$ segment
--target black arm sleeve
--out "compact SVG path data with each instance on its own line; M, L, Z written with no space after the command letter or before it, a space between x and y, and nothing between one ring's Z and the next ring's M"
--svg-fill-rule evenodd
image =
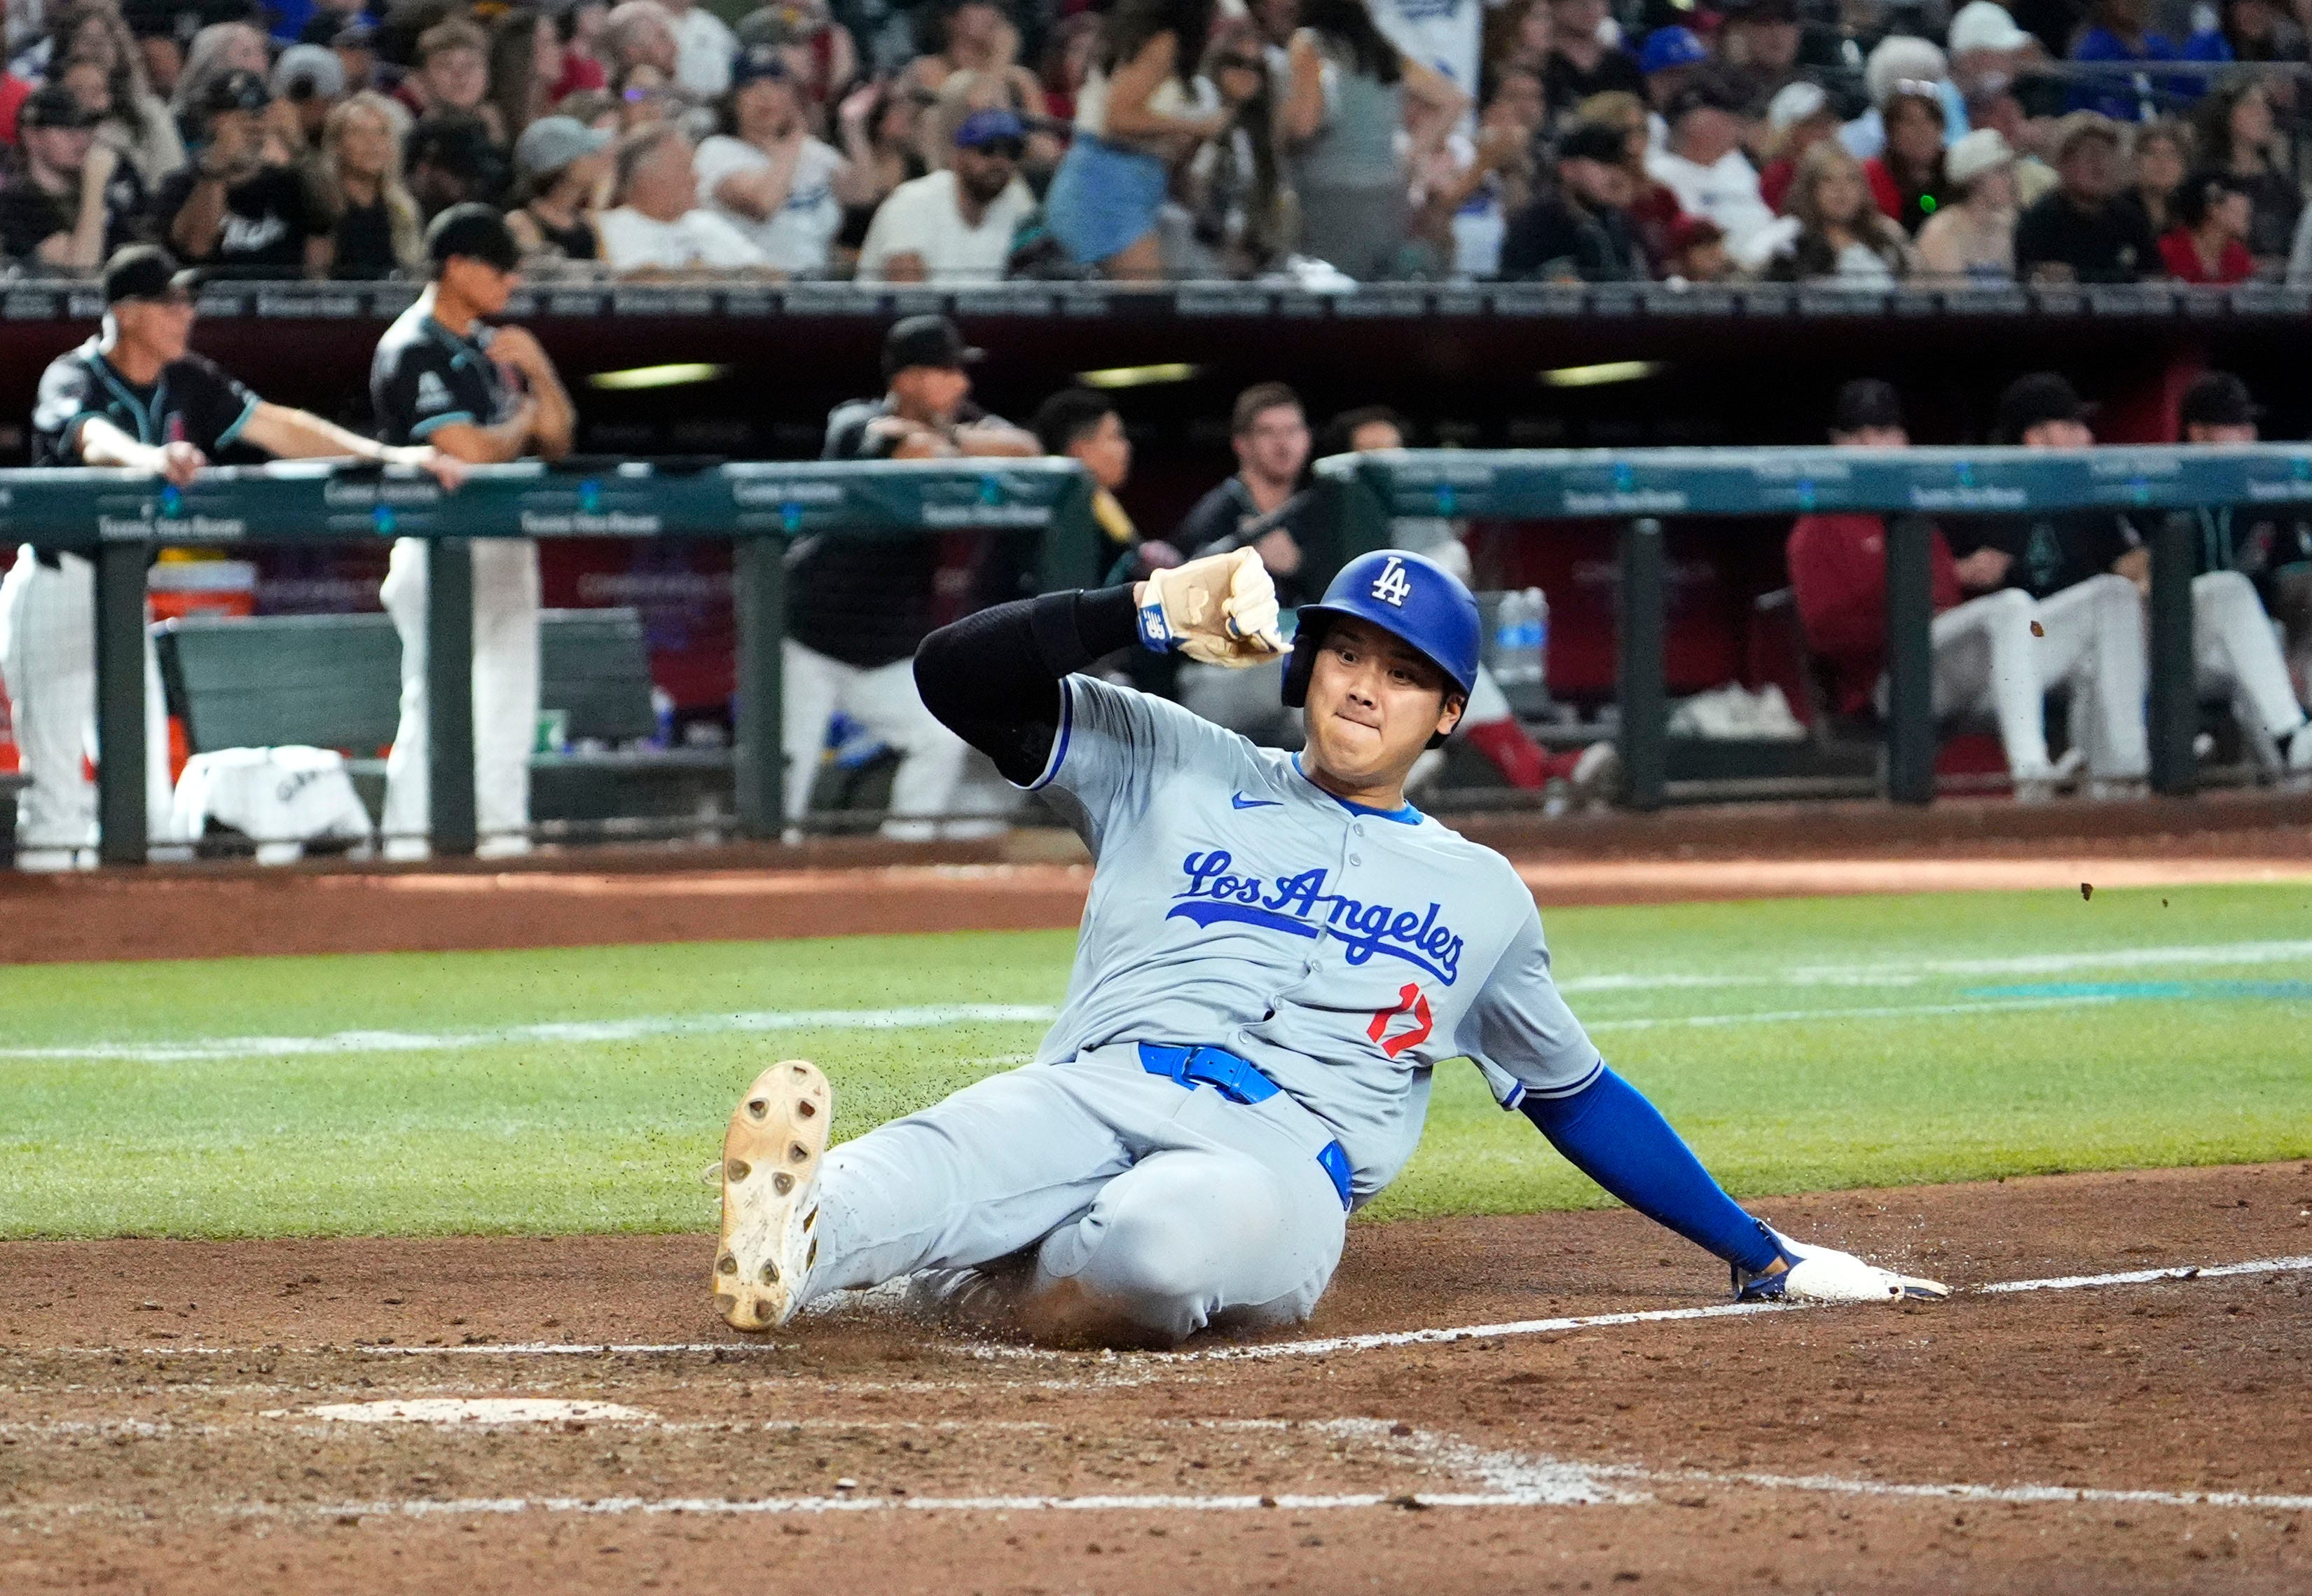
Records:
M932 633L915 655L915 678L923 701L935 717L971 745L988 754L1005 778L1020 785L1035 779L1048 759L1060 722L1059 680L1137 640L1137 625L1131 587L1055 592L982 610Z

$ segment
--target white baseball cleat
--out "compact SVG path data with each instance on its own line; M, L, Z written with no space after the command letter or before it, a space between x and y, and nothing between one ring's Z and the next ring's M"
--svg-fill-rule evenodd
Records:
M734 1111L726 1133L721 1171L722 1216L713 1286L716 1308L733 1329L765 1331L786 1323L796 1310L817 1250L818 1182L831 1122L831 1088L821 1072L809 1061L787 1059L762 1072Z
M1948 1298L1950 1289L1940 1282L1897 1274L1839 1250L1799 1242L1761 1223L1761 1227L1773 1240L1788 1267L1772 1275L1752 1275L1736 1267L1733 1284L1738 1300L1835 1302L1931 1301Z

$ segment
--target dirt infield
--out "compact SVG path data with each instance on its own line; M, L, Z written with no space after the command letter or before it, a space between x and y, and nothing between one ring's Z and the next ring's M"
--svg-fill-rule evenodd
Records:
M1724 1312L1717 1267L1627 1212L1356 1226L1337 1286L1303 1330L1179 1357L1055 1353L957 1341L870 1301L809 1315L766 1344L723 1329L706 1304L706 1238L2 1244L0 1589L179 1592L720 1589L884 1591L1478 1590L2301 1591L2312 1584L2312 1420L2302 1390L2312 1329L2312 1163L1800 1197L1755 1205L1784 1224L1963 1287L1939 1306ZM324 1416L333 1406L489 1399L611 1404L523 1423ZM1651 1311L1647 1321L1567 1322Z

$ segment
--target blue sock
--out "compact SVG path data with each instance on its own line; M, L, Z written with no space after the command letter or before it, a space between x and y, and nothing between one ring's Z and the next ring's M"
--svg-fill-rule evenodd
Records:
M1553 1099L1528 1096L1519 1107L1563 1156L1619 1200L1728 1262L1755 1273L1766 1269L1781 1254L1758 1222L1732 1201L1658 1110L1639 1092L1607 1067L1592 1084L1569 1096Z

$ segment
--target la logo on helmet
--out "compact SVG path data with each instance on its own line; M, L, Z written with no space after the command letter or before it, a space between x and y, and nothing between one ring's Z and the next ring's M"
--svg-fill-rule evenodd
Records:
M1371 591L1371 597L1388 603L1401 609L1411 592L1411 584L1405 572L1403 559L1392 555L1388 557L1385 566L1374 582Z

